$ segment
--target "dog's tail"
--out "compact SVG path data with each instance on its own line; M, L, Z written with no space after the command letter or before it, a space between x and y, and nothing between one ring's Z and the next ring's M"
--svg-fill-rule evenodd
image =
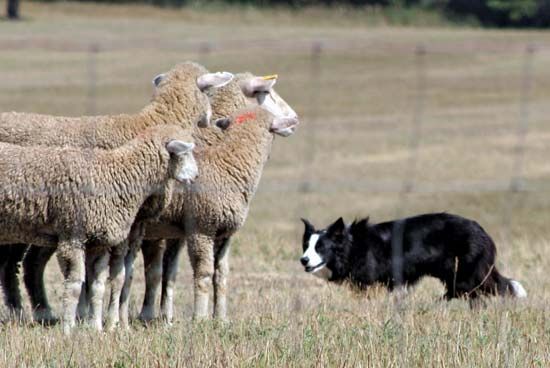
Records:
M495 270L494 272L494 276L496 283L498 294L503 295L510 295L516 298L527 298L527 293L525 289L519 281L512 279L507 278L503 276Z
M525 298L527 297L527 293L526 291L520 282L512 279L509 280L509 281L513 296L519 298Z

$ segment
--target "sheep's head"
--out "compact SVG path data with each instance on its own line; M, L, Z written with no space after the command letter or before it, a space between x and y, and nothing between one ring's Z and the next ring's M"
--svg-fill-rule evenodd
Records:
M217 88L223 86L228 83L233 79L233 74L225 72L210 73L203 67L196 63L190 62L186 62L176 65L173 69L166 73L156 76L153 80L153 84L155 88L154 100L166 106L163 113L174 114L174 118L185 120L180 122L183 126L196 125L203 127L209 126L212 113L212 111L209 99L205 92L212 88Z
M287 137L293 134L299 122L296 117L278 117L267 111L261 107L242 109L229 117L217 119L215 125L224 131L233 130L237 135L239 130L243 129L248 131L257 130L276 134L285 137Z
M238 82L243 94L247 97L250 105L255 105L260 106L278 118L285 119L294 119L298 122L298 117L296 113L280 95L274 90L273 86L277 83L278 75L262 76L255 76L249 73L242 73L237 76L237 82Z
M168 164L169 169L168 173L168 177L182 183L188 183L195 179L198 175L198 169L193 152L195 145L190 130L182 128L176 125L162 125L147 129L153 133L155 142L163 148L162 155Z
M166 148L171 156L173 178L182 183L189 183L198 176L198 168L193 153L195 145L192 141L185 141L174 139L166 143Z
M236 112L248 107L250 108L260 106L275 116L284 120L298 120L297 114L273 88L276 82L278 77L274 75L261 77L255 76L249 73L241 73L236 75L235 79L219 89L211 90L208 92L213 112L213 117L215 120L233 115Z

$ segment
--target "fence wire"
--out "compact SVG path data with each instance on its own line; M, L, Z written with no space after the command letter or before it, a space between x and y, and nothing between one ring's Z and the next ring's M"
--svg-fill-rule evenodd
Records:
M180 52L184 55L195 55L198 62L205 63L217 58L221 54L235 51L252 53L256 50L279 53L309 50L309 77L296 83L307 83L309 95L306 99L305 114L300 130L307 132L301 160L302 176L298 183L287 182L267 183L266 190L283 191L296 190L302 193L317 192L332 192L340 190L356 191L368 193L396 193L399 199L396 214L400 215L410 194L461 192L466 193L489 192L502 192L508 186L509 193L547 191L550 187L545 183L527 183L523 177L528 146L529 120L532 115L531 100L535 81L534 72L534 59L537 52L548 52L550 45L527 44L523 51L518 119L515 129L515 141L512 158L512 167L507 186L503 179L485 179L481 180L460 178L434 183L419 180L419 164L425 132L424 124L429 88L430 59L446 54L450 58L467 53L496 54L518 53L517 48L507 48L501 45L484 45L483 51L466 44L463 49L457 50L442 44L432 45L423 44L412 47L398 46L389 42L384 45L377 44L375 49L369 48L369 43L358 40L348 40L344 42L326 41L314 41L308 45L303 41L271 41L261 40L249 41L244 44L238 41L219 44L209 41L148 44L112 41L101 43L84 44L79 42L28 39L11 42L4 39L0 44L0 50L9 51L32 50L39 52L84 52L88 54L86 63L87 77L83 88L87 91L85 114L94 115L101 112L99 91L100 61L102 52L133 50L140 48L151 51L168 49ZM311 169L319 155L319 131L331 129L331 125L326 123L327 118L322 116L323 104L322 92L334 76L330 71L330 65L323 66L323 54L333 52L354 55L362 55L366 58L373 57L388 51L401 56L413 55L415 80L411 92L414 96L413 110L397 118L396 124L403 124L408 113L411 122L406 144L407 156L400 180L398 172L392 179L366 177L359 181L337 181L323 182ZM398 125L384 122L385 116L373 117L350 114L339 119L348 122L348 129L381 129L380 124L390 130ZM507 214L522 204L513 202L506 210ZM370 85L356 85L356 89L369 91ZM247 59L242 59L243 70L247 70ZM12 110L11 106L2 106L2 110ZM512 196L521 200L524 196ZM221 56L219 64L224 64ZM357 119L357 123L349 124Z
M300 183L277 183L277 188L267 185L269 190L287 191L294 187L301 193L316 191L325 192L341 190L361 191L366 193L395 192L400 196L398 203L405 204L408 195L415 193L441 193L458 191L466 193L485 192L502 192L507 184L501 179L471 180L460 178L434 184L418 180L420 153L423 146L422 141L425 133L423 128L426 111L426 101L429 91L429 63L432 57L444 54L452 57L465 52L441 45L434 46L418 45L413 48L399 47L397 55L414 54L415 83L414 88L414 109L410 113L411 123L406 145L407 157L401 180L397 172L393 179L374 179L367 177L361 181L339 183L334 181L327 184L316 178L311 168L318 157L319 130L331 128L324 122L326 118L321 115L323 100L320 93L326 86L325 76L331 76L330 72L326 73L322 61L325 50L354 54L359 53L366 58L390 50L395 53L396 46L389 43L385 46L377 45L377 49L371 50L359 40L350 40L346 42L316 41L306 46L302 41L288 42L279 42L258 40L249 42L244 45L238 42L219 44L212 42L181 42L173 44L139 44L110 42L105 44L95 43L87 45L77 42L38 40L29 39L16 42L2 41L0 49L5 51L34 50L38 52L86 52L88 56L86 64L87 76L84 88L87 92L85 113L89 115L100 113L99 82L101 53L116 50L133 50L139 47L153 49L169 49L188 55L196 55L197 61L202 63L215 59L217 54L237 49L250 51L260 49L269 52L295 52L309 47L309 77L299 83L309 84L305 119L300 129L307 131L301 164L303 168ZM550 50L550 46L529 44L524 49L518 117L515 132L515 140L508 189L511 193L549 190L547 183L528 184L524 179L525 160L528 147L529 120L532 114L530 105L535 81L534 72L534 59L536 53ZM350 115L341 118L347 121L358 120L357 126L349 125L352 129L369 129L371 117ZM481 50L467 48L467 52L495 54L520 51L495 45ZM377 117L372 124L379 124L385 117ZM242 60L243 70L247 70L246 60ZM2 110L12 110L11 106L2 106ZM365 90L370 86L356 86L356 88ZM513 211L513 205L506 212ZM387 124L389 130L393 125Z
M548 45L527 45L524 50L512 50L497 46L481 50L466 50L472 52L491 54L523 53L522 69L519 73L521 81L519 91L518 116L514 131L514 146L511 158L510 178L480 179L455 178L447 181L432 183L421 180L421 155L425 142L429 138L425 125L429 110L428 101L433 95L430 82L433 59L445 54L450 57L463 56L464 50L459 51L440 45L435 47L425 44L395 50L396 45L380 46L373 50L359 40L344 43L321 41L305 44L301 41L283 42L256 41L243 44L237 42L220 44L212 42L148 45L93 44L41 42L30 40L16 43L0 42L0 50L36 50L40 52L56 51L87 52L86 101L86 114L93 115L102 112L99 91L102 53L114 50L135 50L139 48L180 50L184 55L195 55L199 63L206 63L222 55L229 55L237 49L242 54L244 49L252 54L255 49L273 53L288 53L304 52L307 56L309 74L294 82L296 86L307 82L309 96L304 99L307 103L304 107L305 116L299 129L305 132L301 161L301 177L286 181L269 182L260 186L264 190L274 192L295 192L299 194L341 192L347 191L373 194L382 193L395 194L397 199L396 216L402 216L411 194L437 194L453 192L468 193L498 193L509 192L511 200L507 202L502 214L504 228L508 229L516 208L523 206L526 196L517 194L529 192L550 192L550 183L529 183L525 178L530 120L533 115L532 99L535 86L535 58L538 53L550 50ZM406 158L403 170L390 179L366 177L355 181L333 179L327 183L312 169L321 158L326 156L319 144L329 131L336 133L337 128L325 121L322 90L339 79L330 72L330 60L331 52L349 53L350 57L360 55L365 58L374 57L389 50L404 57L411 56L413 61L414 82L409 93L414 96L413 109L397 116L397 120L411 121L408 136L404 137L402 147ZM398 284L403 280L403 240L404 222L396 222L392 245L394 281ZM357 125L347 124L351 134L357 129L388 130L390 136L399 124L383 124L384 117L376 118L372 124L368 123L370 117L359 114ZM358 80L348 93L355 93L359 90L369 96L369 89L376 90L376 85L360 85L365 80ZM311 203L298 200L295 204L297 213ZM340 116L341 120L352 121L357 117L357 112L350 112L349 116ZM248 70L247 59L242 59L243 70ZM11 110L10 106L1 106L2 110ZM224 57L220 57L218 64L223 64ZM473 134L478 132L475 126ZM287 99L292 106L292 99ZM341 147L342 152L348 147Z

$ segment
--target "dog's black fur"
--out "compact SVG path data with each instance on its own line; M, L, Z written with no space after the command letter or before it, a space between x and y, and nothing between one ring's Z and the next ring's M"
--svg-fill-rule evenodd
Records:
M421 215L377 224L370 224L368 218L353 222L348 228L341 217L325 230L317 230L306 220L302 219L305 225L303 240L304 251L308 248L310 236L316 234L320 235L314 249L322 258L331 272L330 281L339 282L347 280L363 289L377 282L386 285L390 290L401 285L412 285L425 276L432 276L442 281L446 288L446 299L459 297L474 298L483 295L514 295L514 289L509 279L502 276L495 267L496 248L492 239L477 222L455 215L443 213Z

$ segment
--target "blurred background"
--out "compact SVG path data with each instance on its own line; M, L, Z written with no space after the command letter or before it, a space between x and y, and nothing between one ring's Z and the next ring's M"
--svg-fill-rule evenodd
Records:
M23 111L72 116L134 112L146 105L152 94L151 78L183 60L196 60L211 70L248 71L258 75L279 74L276 90L300 114L301 124L293 137L276 139L246 225L232 244L230 314L238 320L272 313L283 317L296 311L315 311L320 303L330 310L363 312L360 306L334 301L335 295L348 297L305 274L297 261L301 252L301 217L307 217L320 228L342 215L347 221L369 215L374 222L425 212L445 211L476 219L495 239L499 253L497 264L504 274L519 279L534 298L528 301L535 311L525 331L542 326L536 316L548 316L550 252L550 35L545 28L550 24L550 0L387 0L315 1L311 0L189 1L184 0L49 2L12 0L5 3L8 15L18 19L0 21L0 111ZM190 271L186 260L182 265L178 312L188 320L191 314L192 300ZM419 294L432 301L443 292L438 283L421 283ZM143 277L137 269L133 309L134 314L140 307ZM52 281L61 281L56 268L50 272ZM548 333L541 327L540 349ZM51 288L52 300L60 296L60 290Z

